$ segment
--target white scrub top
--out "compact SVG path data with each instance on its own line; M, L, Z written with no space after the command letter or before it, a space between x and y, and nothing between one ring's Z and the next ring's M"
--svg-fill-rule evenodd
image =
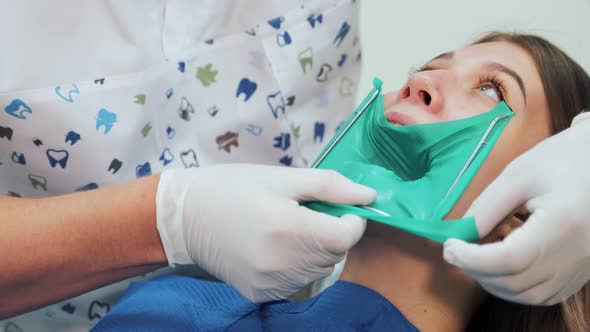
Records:
M160 172L166 168L187 167L234 162L245 162L292 166L307 166L353 110L359 71L360 49L358 38L358 4L354 0L241 1L217 0L183 1L144 0L128 1L19 0L11 2L0 15L0 40L3 50L0 57L0 193L25 197L43 197L99 188ZM125 290L131 280L127 280L0 322L0 331L85 331L106 314ZM135 280L173 271L167 268ZM90 261L95 253L87 253Z

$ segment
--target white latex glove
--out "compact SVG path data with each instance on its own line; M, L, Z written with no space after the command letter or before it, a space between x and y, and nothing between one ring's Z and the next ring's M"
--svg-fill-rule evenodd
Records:
M237 289L240 293L256 303L286 298L314 281L330 274L334 265L342 260L347 252L361 237L365 229L366 221L358 216L346 216L339 218L316 212L298 204L299 201L314 200L347 204L371 204L377 193L372 189L355 183L334 171L314 169L301 169L256 165L233 164L202 168L165 170L161 175L156 197L157 225L169 264L197 264L207 272Z
M444 246L444 258L450 263L456 265L481 284L483 288L492 294L510 301L528 304L551 305L564 300L581 288L590 278L590 120L581 121L582 117L587 118L589 113L577 117L571 128L545 140L512 162L502 173L473 203L465 215L475 217L479 233L482 237L489 233L495 226L517 207L524 206L531 214L525 223L500 242L485 245L471 244L455 239L448 240Z

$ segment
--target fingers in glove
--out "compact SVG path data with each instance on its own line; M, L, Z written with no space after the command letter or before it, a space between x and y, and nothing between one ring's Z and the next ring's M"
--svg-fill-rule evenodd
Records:
M497 296L504 298L509 295L520 294L524 293L533 288L543 283L547 282L551 279L551 275L548 273L529 273L532 271L526 270L523 273L512 275L499 276L495 277L482 276L476 273L467 274L472 278L478 281L478 282L487 291Z
M493 288L489 288L484 285L482 285L484 289L491 294L509 301L522 304L535 305L549 305L561 302L554 300L559 297L559 291L551 290L551 283L546 280L530 287L522 292L515 293L505 290L498 290Z
M353 215L346 215L339 218L311 210L304 207L299 208L304 209L305 219L311 232L311 235L318 249L326 252L334 256L326 263L333 265L341 261L346 252L359 241L364 233L366 226L366 219Z
M300 175L296 180L292 181L292 193L298 199L304 201L322 201L331 203L357 205L367 205L372 203L375 199L377 194L375 190L371 188L354 182L337 172L332 170L310 169L300 169Z
M531 197L532 179L526 175L529 171L519 166L521 163L513 165L509 165L479 196L471 205L464 216L473 216L475 219L480 238L485 236L503 219L512 211L526 202ZM517 158L513 163L519 160Z
M507 237L504 241L484 245L468 243L457 239L451 239L445 242L443 255L447 262L460 268L469 274L475 274L492 277L494 276L513 275L520 273L533 264L537 257L536 246L527 245L528 242L535 239L527 239L522 236L524 230L526 234L527 223Z
M566 286L561 288L557 287L558 291L552 296L547 299L543 304L547 305L551 305L568 300L566 299L578 292L586 285L587 279L582 273L578 273L575 277L570 280Z

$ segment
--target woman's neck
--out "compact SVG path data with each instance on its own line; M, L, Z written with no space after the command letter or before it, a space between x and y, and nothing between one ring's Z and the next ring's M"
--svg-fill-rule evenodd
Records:
M442 247L438 244L370 221L365 235L354 248L350 250L341 280L350 281L375 290L390 301L404 314L406 318L422 331L451 332L464 330L474 310L483 300L484 295L476 283L470 280L458 270L447 265L442 258Z

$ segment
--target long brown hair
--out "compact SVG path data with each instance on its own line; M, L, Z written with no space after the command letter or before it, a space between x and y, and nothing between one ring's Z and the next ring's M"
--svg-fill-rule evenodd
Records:
M541 37L527 34L496 32L492 32L485 35L472 44L478 44L498 41L512 43L526 50L534 59L542 81L551 115L553 134L568 128L573 118L583 109L590 110L590 78L584 69L554 44ZM489 295L472 318L466 331L481 332L534 332L585 332L590 331L590 283L563 303L551 306L528 306L508 302Z

